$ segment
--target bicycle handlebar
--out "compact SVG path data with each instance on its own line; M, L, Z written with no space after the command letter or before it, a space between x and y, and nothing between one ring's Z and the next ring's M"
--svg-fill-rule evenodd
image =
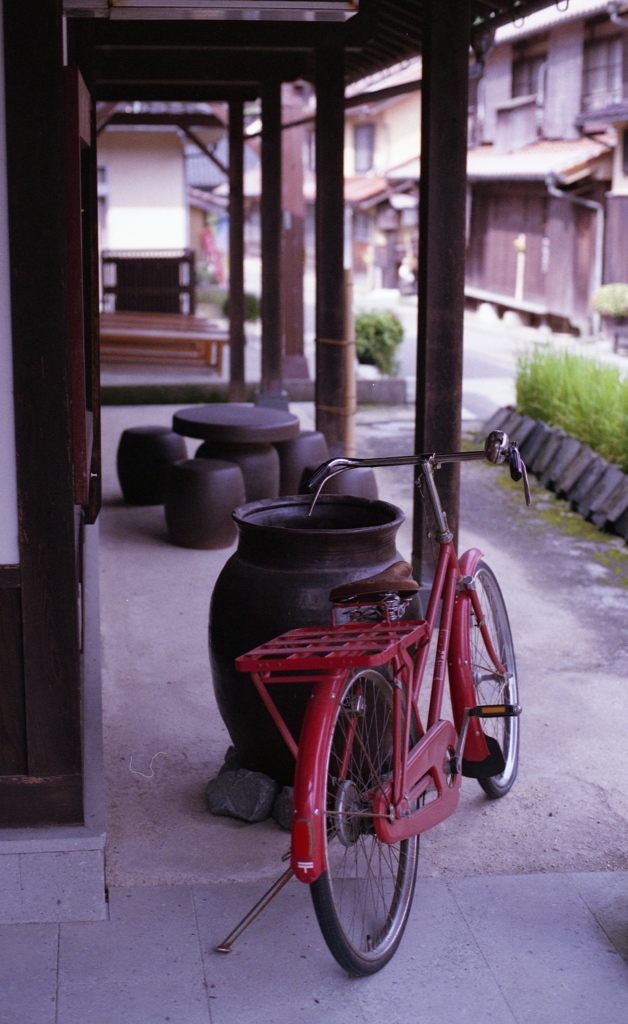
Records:
M411 455L368 458L364 459L341 457L331 459L319 466L306 483L308 492L314 494L313 504L315 503L326 481L335 475L354 468L372 468L408 465L437 467L444 464L485 459L493 464L499 464L508 459L512 479L517 481L523 478L526 505L530 505L531 501L526 467L521 458L516 442L510 442L508 436L502 431L493 431L487 436L483 451L447 453L427 453Z

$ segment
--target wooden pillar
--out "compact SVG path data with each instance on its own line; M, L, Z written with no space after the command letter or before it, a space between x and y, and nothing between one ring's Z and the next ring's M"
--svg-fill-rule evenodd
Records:
M470 38L469 0L426 0L424 6L421 170L419 238L417 379L415 451L459 451L461 434L465 242L465 198L466 176L468 54ZM413 536L413 561L416 579L429 583L432 574L430 546L422 501L417 493L415 497ZM459 512L459 466L447 466L438 471L437 484L456 543Z
M332 455L344 454L348 409L347 405L349 388L345 332L343 255L344 237L344 187L343 164L344 136L344 71L342 46L320 46L316 53L316 91L317 101L316 126L316 426L325 435Z
M262 258L262 348L261 393L270 395L282 394L281 285L281 83L277 80L267 80L262 87L262 142L261 165L262 183L261 204Z
M246 400L244 348L245 344L244 321L244 200L243 177L243 102L233 100L229 105L229 310L230 332L230 372L229 399L233 402L241 402Z
M60 2L30 4L4 3L8 208L16 438L20 538L20 570L9 583L19 604L11 627L20 633L13 636L5 623L0 623L0 631L22 649L23 693L11 712L17 717L10 732L23 748L13 768L0 777L0 823L4 825L63 823L82 821L79 640L80 636L76 523L73 495L70 366L68 335L65 153L64 148L64 94Z
M305 232L305 202L303 192L303 157L304 125L282 130L282 206L283 216L282 239L282 286L283 374L285 379L307 379L309 375L307 363L304 354L304 304L303 287ZM304 102L301 87L286 82L282 87L282 117L284 123L298 120L304 114Z

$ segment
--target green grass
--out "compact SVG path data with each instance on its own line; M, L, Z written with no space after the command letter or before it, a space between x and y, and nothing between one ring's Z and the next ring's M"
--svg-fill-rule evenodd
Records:
M617 369L573 353L535 350L520 357L518 363L516 390L518 411L535 419L540 419L552 426L562 427L566 432L599 453L610 462L620 465L628 473L628 380L623 380Z

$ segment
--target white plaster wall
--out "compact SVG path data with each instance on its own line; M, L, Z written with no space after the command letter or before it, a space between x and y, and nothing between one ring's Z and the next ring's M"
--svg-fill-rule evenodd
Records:
M98 164L106 168L108 197L104 229L101 236L101 247L109 249L145 249L184 248L190 243L185 188L183 146L176 132L158 131L126 131L108 130L100 136L98 147Z
M7 197L5 114L3 22L3 6L0 0L0 564L17 564L19 560L16 467L13 388L12 344L10 302L9 250Z

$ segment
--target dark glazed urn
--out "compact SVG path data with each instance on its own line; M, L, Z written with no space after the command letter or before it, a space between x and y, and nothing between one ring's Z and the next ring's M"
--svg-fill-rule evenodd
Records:
M239 533L238 549L224 567L216 583L210 607L209 640L214 689L220 712L237 752L247 768L266 773L283 785L292 784L294 761L256 691L249 675L235 671L234 658L286 631L297 627L325 625L330 622L331 606L328 593L335 585L353 578L364 578L384 569L400 557L396 549L396 534L405 516L399 508L385 502L344 495L320 497L311 518L306 517L311 498L295 496L249 503L235 510L234 517ZM310 684L282 684L272 688L272 694L293 735L297 740L310 691Z

